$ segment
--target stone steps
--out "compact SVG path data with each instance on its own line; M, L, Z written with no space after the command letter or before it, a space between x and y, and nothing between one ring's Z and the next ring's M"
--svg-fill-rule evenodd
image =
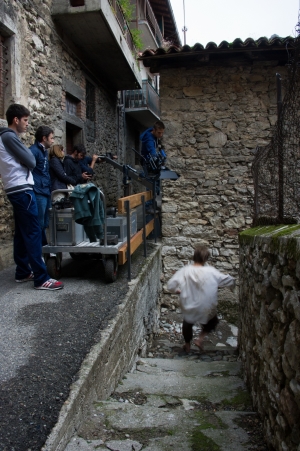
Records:
M254 421L258 421L256 414L252 411L248 393L242 379L240 362L191 360L189 355L180 359L156 358L147 358L138 360L133 371L127 374L107 401L95 401L88 415L82 423L77 435L71 439L64 451L90 451L95 450L134 451L209 451L220 450L225 451L262 450L267 449L257 444L257 437L253 439L247 425Z

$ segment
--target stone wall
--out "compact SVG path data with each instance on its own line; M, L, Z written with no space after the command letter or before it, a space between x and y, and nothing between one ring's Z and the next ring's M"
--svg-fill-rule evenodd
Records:
M96 400L106 400L115 389L119 381L133 365L138 355L144 357L147 349L147 341L151 340L153 332L157 332L158 322L157 297L161 288L158 276L161 270L161 245L153 245L154 249L149 254L137 278L129 282L130 290L119 307L119 311L106 330L101 331L101 340L93 347L81 366L78 379L71 387L69 398L62 408L58 421L53 429L42 451L63 451L70 439L78 429L81 421L85 416L92 402Z
M265 227L250 229L240 234L240 316L239 347L244 369L244 376L251 393L254 406L262 417L264 430L268 443L279 451L300 451L300 362L299 358L300 326L300 225L295 226Z
M12 2L5 0L0 4L0 30L5 29L5 39L4 44L7 48L7 71L8 84L5 89L5 111L12 102L21 103L28 107L31 112L29 129L26 135L21 136L23 141L29 147L34 141L34 135L36 128L40 125L50 125L54 130L55 142L66 146L67 140L67 123L71 126L77 127L77 133L74 144L83 142L90 154L109 151L115 154L124 147L125 131L117 116L117 93L109 93L77 58L75 50L70 48L71 44L64 41L56 29L51 16L51 0L24 2ZM122 194L119 173L107 164L98 164L96 168L95 183L103 189L107 197L107 203L115 205L117 198ZM13 232L13 221L11 208L0 182L0 242L11 241ZM85 101L86 79L95 86L96 114L94 139L88 139ZM78 102L76 115L69 114L66 109L66 95L69 95ZM120 151L120 162L126 156ZM121 129L118 134L118 125ZM7 121L2 121L3 126Z
M276 82L275 75L277 71L284 77L284 68L270 62L255 62L251 64L229 63L225 66L187 67L171 69L161 69L161 118L166 126L164 141L168 157L168 166L182 175L176 182L163 181L162 223L163 243L163 270L166 281L174 271L191 259L194 246L199 243L210 247L212 255L212 263L220 270L238 277L239 258L238 253L238 233L252 224L253 183L251 174L252 152L256 146L269 143L272 128L276 121ZM224 290L224 294L227 298L231 295Z

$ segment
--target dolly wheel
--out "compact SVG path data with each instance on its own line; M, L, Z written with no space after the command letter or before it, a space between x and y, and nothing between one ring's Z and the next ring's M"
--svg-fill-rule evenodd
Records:
M117 280L117 271L118 267L117 263L115 263L113 259L107 259L105 263L105 280L107 283L111 283Z
M58 279L61 277L62 271L61 264L60 260L55 257L51 257L47 259L46 267L47 265L47 271L50 277L54 279Z

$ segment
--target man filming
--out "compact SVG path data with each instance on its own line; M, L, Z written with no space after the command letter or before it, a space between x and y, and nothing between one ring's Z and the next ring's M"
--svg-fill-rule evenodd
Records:
M142 144L141 154L143 158L142 161L142 165L149 173L154 172L159 173L161 169L165 169L164 164L166 157L165 151L161 147L161 143L160 141L163 135L165 128L163 121L157 121L154 125L146 130L140 135L140 139Z
M161 147L161 139L163 135L165 128L163 121L157 121L152 127L147 129L140 135L140 139L142 143L141 156L142 156L141 163L143 167L145 176L149 176L154 179L155 187L155 193L156 197L160 195L160 171L166 169L164 165L166 159L166 155L164 151ZM146 201L146 211L150 214L155 214L157 211L157 202L153 203L153 201Z
M77 152L77 157L79 161L79 164L83 173L85 172L91 176L93 176L95 163L97 163L101 161L100 157L98 155L94 154L92 157L88 155L85 146L82 144L78 144L80 145L74 146L74 150L78 151Z

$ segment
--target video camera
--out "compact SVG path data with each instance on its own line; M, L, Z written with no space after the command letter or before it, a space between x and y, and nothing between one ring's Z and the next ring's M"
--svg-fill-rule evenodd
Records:
M166 159L167 157L165 152L162 148L161 142L159 140L158 145L158 149L155 156L149 155L141 160L141 163L144 169L148 174L149 176L154 175L159 175L161 171L165 169L165 165Z

